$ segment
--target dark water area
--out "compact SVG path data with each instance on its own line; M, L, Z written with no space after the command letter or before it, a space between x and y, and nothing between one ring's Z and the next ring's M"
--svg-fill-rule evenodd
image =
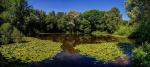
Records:
M118 42L124 39L125 38L120 38L108 35L104 36L97 37L92 35L87 35L89 34L85 35L87 34L40 34L36 36L38 38L44 40L50 40L54 42L61 42L62 43L61 48L62 48L64 52L77 53L77 50L74 49L75 46L81 44L94 44L108 42Z
M44 61L41 63L36 63L29 66L32 67L131 67L131 65L130 64L126 65L123 65L111 63L104 63L106 64L102 63L104 62L98 61L94 58L89 57L85 56L83 56L77 53L73 54L72 54L65 52L62 51L62 52L56 55L57 56L52 59L53 60L48 59ZM63 57L62 55L63 53Z
M40 34L35 37L42 39L43 40L51 40L55 42L62 42L63 43L65 41L70 41L75 44L82 44L80 43L84 44L82 43L86 44L90 43L91 44L95 43L108 42L114 42L112 41L116 42L120 40L120 38L114 37L109 35L96 37L96 36L91 35L87 34Z

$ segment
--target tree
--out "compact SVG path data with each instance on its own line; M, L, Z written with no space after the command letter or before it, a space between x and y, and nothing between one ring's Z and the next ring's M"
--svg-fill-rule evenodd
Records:
M141 17L141 10L140 10L142 7L142 1L140 0L127 0L127 2L125 4L126 8L128 12L128 16L131 18L131 22L130 20L131 24L138 23L140 21L138 21Z
M150 7L149 9L150 3L149 5L150 1L148 0L127 0L126 5L126 7L128 11L129 12L133 15L134 15L136 20L137 20L138 23L139 21L139 27L137 29L130 37L136 38L137 41L141 43L147 41L149 41L150 43L150 33L149 35L150 29L149 31L150 27L150 20L149 19L150 15L149 10L150 12ZM135 14L134 13L135 8L136 8L138 8L138 10L135 10L139 13Z
M3 8L2 3L0 0L0 15L1 15L1 14L4 10L4 6ZM1 16L0 17L0 25L1 25L3 20L2 20Z
M97 22L98 24L101 19L103 14L104 13L98 10L90 10L85 12L82 14L82 17L89 21L91 26L91 30L94 31L96 31L97 27L96 28Z
M4 0L3 4L4 2L4 5L3 5L6 10L7 11L5 11L1 14L2 18L4 21L5 22L10 23L14 26L18 28L19 30L23 32L25 27L25 18L28 14L29 16L29 11L28 11L30 8L30 6L28 5L26 0Z
M70 33L75 33L78 31L76 30L78 25L78 21L77 21L80 14L78 12L74 11L70 11L67 15L65 15L61 18L58 20L58 27L59 29L63 29L63 32Z
M47 32L52 32L56 31L57 25L57 20L56 15L54 11L51 12L47 15L45 20L46 22ZM56 30L53 30L54 29Z
M91 26L89 21L83 18L82 17L79 21L79 28L78 26L79 30L78 28L79 32L80 33L84 33L89 34L91 31Z
M102 23L104 27L103 26L105 32L106 30L108 33L112 33L116 31L117 30L119 26L122 21L122 18L118 9L114 7L114 9L113 7L110 11L106 12L103 19L105 19L104 23Z

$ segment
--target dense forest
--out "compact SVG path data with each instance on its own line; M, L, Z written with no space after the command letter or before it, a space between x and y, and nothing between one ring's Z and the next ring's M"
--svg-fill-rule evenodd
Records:
M1 0L1 9L2 7L1 14L1 30L3 30L1 33L3 38L7 37L6 38L10 36L11 38L11 32L12 34L14 30L14 33L18 34L22 34L28 36L34 35L40 33L67 33L86 34L90 34L95 31L110 33L111 34L118 30L120 25L127 25L129 24L122 20L122 17L119 10L116 8L115 7L108 11L92 10L86 11L82 13L81 13L74 11L69 11L68 13L62 12L58 12L56 13L55 11L49 12L47 15L45 11L33 9L31 5L30 7L27 2L28 1L22 0L15 0L9 1L5 0ZM7 32L5 31L9 31L9 33ZM16 34L12 35L12 37ZM6 27L8 28L3 28Z
M76 34L92 34L96 35L103 34L107 34L123 36L127 36L127 37L135 40L137 48L134 50L134 54L133 61L139 65L144 65L149 66L150 60L150 43L149 45L150 39L150 18L149 20L150 14L150 1L148 0L127 0L125 4L127 13L128 11L128 15L131 19L128 21L123 20L122 16L120 13L119 9L115 7L111 8L109 11L93 10L88 10L84 12L81 13L73 10L71 10L67 12L56 12L51 10L51 12L47 13L41 10L35 9L30 5L28 5L27 0L0 0L0 44L3 45L13 43L18 43L24 41L22 37L34 36L41 33L57 33Z

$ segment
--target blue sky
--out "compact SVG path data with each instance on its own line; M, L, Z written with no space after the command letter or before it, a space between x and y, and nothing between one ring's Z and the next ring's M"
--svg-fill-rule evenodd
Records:
M129 20L129 19L126 12L124 5L124 2L127 0L28 0L29 5L31 5L36 9L38 9L46 11L47 13L51 11L62 12L67 12L71 10L74 10L79 12L83 12L87 10L96 9L105 11L109 10L113 7L115 7L119 8L120 11L122 15L124 20Z

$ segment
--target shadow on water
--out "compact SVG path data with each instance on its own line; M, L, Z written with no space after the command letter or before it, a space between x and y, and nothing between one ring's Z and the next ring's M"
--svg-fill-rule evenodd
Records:
M129 57L132 57L132 50L133 50L135 46L132 44L124 42L125 43L119 43L118 45L124 53L125 54Z
M49 59L43 61L40 63L31 64L30 66L33 67L123 67L121 66L126 67L130 67L130 65L121 65L110 63L108 63L104 64L103 62L99 61L98 61L94 58L89 57L85 56L83 56L77 53L73 54L68 53L64 52L62 52L58 54L51 60Z
M73 54L62 51L63 52L58 53L56 56L51 59L46 59L40 62L35 62L27 64L29 63L21 63L21 61L19 60L13 62L9 62L5 60L5 62L1 64L0 63L0 67L131 67L131 65L120 65L112 63L108 63L104 64L102 61L98 61L94 58L81 55L77 53L75 53Z

